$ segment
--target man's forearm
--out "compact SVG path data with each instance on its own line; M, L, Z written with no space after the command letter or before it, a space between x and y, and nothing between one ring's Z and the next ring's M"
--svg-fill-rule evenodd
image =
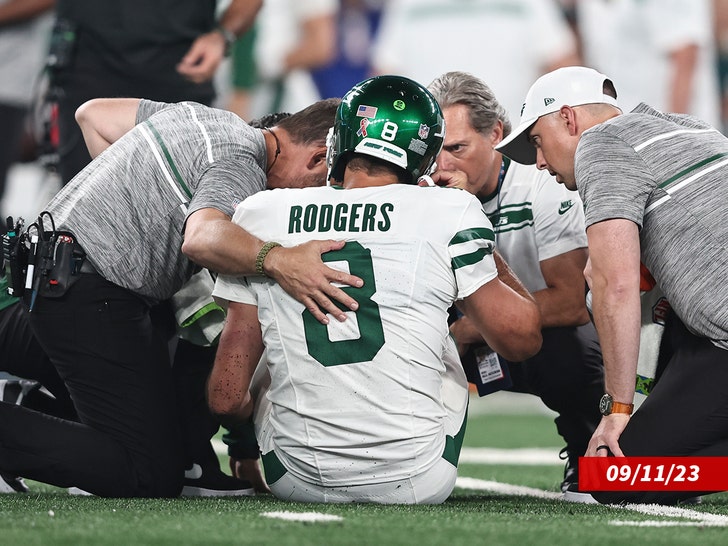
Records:
M92 158L97 156L136 125L136 118L140 99L132 98L104 99L106 98L88 100L76 110L75 118L81 129L87 147Z
M257 256L264 242L244 230L220 212L217 218L188 226L182 250L192 261L217 273L238 276L256 274L255 264Z
M12 24L24 21L38 16L51 9L55 5L55 0L12 0L0 5L0 26Z
M497 251L493 253L498 273L498 279L520 295L535 302L532 294L524 286L507 263Z
M251 28L262 5L262 0L233 0L220 18L219 25L239 37Z
M590 319L585 302L585 297L582 297L580 301L573 301L566 297L559 291L547 288L542 290L537 291L532 294L539 308L541 314L543 327L562 327L579 326L587 323Z
M634 303L630 298L623 298L613 294L607 294L597 289L593 294L593 304L595 324L598 332L605 368L605 389L616 401L624 403L632 403L635 391L636 371L639 351L640 317L639 297Z

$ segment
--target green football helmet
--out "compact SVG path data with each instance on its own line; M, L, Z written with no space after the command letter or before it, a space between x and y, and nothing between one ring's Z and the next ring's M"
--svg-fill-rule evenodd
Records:
M444 140L444 120L438 103L426 88L412 80L401 76L386 75L370 78L354 86L343 98L337 110L334 125L329 135L327 152L328 176L338 182L342 181L347 162L353 153L361 153L379 158L402 168L406 173L405 182L415 184L421 176L429 174L440 151Z

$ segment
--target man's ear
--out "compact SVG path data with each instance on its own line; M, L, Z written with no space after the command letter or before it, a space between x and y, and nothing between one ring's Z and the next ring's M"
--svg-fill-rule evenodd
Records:
M494 148L498 144L503 140L503 124L501 120L498 120L493 128L491 132L491 144Z
M327 150L326 146L319 146L312 150L309 156L309 158L306 166L309 170L313 170L320 167L323 163L325 166L326 160Z
M569 106L563 105L560 110L560 116L565 123L568 130L570 136L575 136L578 130L577 129L576 110Z

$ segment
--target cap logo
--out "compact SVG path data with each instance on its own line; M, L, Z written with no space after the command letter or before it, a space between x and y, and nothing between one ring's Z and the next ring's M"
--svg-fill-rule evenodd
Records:
M393 104L394 109L400 111L404 110L406 106L404 101L400 100L396 100Z
M546 97L548 98L544 98L544 105L547 106L555 102L555 99L550 97Z

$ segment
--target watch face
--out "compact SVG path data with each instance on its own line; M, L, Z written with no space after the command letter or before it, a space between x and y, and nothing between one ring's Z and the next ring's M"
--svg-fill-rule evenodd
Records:
M608 394L604 394L600 400L599 407L601 415L610 415L611 413L613 398Z

